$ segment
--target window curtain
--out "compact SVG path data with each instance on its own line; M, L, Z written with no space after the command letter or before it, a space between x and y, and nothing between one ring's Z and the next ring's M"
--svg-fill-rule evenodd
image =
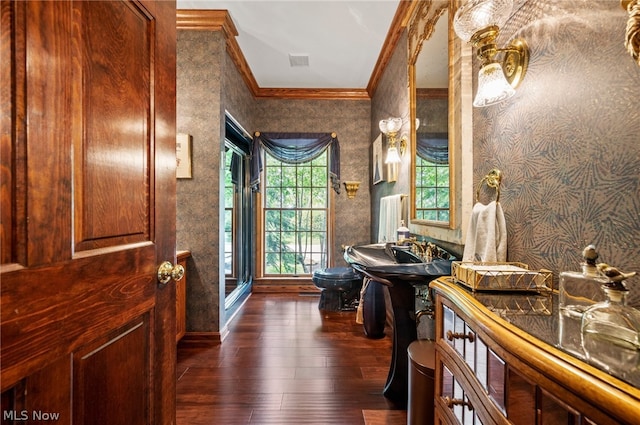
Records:
M266 151L280 161L287 163L297 164L310 161L321 155L329 147L329 171L332 187L336 193L340 194L340 151L339 142L335 133L265 133L255 132L253 140L251 166L251 187L254 192L259 191L260 175L263 169L262 158L262 150Z
M417 155L423 159L438 164L448 164L448 148L449 142L447 133L428 133L417 133Z
M232 156L230 166L231 180L234 185L239 186L240 180L239 182L240 175L239 171L241 170L242 157L235 152L232 152Z

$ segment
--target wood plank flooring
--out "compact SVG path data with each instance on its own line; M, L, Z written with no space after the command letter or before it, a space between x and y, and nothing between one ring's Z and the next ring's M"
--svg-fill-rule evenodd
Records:
M323 312L318 309L319 295L277 294L253 294L229 326L230 333L221 345L205 347L178 347L177 425L287 424L350 425L406 425L406 411L397 408L382 395L391 355L391 330L387 327L385 337L376 341L365 336L361 325L355 323L355 312Z

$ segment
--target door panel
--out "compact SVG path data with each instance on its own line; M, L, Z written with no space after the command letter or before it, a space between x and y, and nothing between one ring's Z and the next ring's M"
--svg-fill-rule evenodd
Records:
M1 220L1 378L3 421L22 420L23 412L31 420L36 411L58 414L57 424L161 424L175 421L175 282L159 286L156 275L159 263L175 260L175 2L129 1L1 1L1 137L0 200Z
M149 317L145 315L112 335L108 341L96 341L76 353L74 360L75 379L74 394L82 395L74 403L75 423L83 423L90 424L99 423L108 416L110 425L149 424L150 389L144 385L149 381L149 330ZM128 397L123 400L109 395L108 390L114 388L127 388Z
M150 119L150 70L153 41L153 20L141 9L125 2L94 2L75 5L73 46L80 46L74 54L74 80L75 86L73 104L83 108L73 115L78 120L74 134L74 211L76 251L150 240L150 191L153 187L151 179L154 175L148 173L148 164L152 148L149 137ZM113 34L107 38L103 34Z

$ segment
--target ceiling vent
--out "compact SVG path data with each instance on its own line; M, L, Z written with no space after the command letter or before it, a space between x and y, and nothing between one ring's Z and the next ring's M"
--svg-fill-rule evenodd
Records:
M292 67L308 67L309 65L309 56L305 54L289 54L289 59L291 68Z

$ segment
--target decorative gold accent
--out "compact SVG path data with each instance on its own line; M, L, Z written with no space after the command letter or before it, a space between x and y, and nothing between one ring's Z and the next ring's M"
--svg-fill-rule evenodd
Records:
M409 64L415 64L418 56L422 48L424 41L430 38L435 30L436 24L441 16L449 9L449 1L429 1L431 2L420 1L411 19L411 23L408 30L409 58Z
M405 134L403 134L400 139L399 144L399 153L400 157L403 157L407 147L408 140L408 136Z
M332 132L331 135L332 138L336 138L337 136L338 135L334 132Z
M343 183L346 189L347 193L347 197L350 199L354 198L359 187L360 183L359 181L346 181Z
M479 200L480 189L481 189L483 183L486 183L487 186L491 188L496 189L496 202L499 202L500 192L500 188L502 177L502 172L498 169L493 169L484 177L483 177L478 185L476 193L476 202L480 201Z
M185 271L183 266L179 264L173 266L170 261L165 261L159 266L157 274L157 278L159 283L163 285L168 283L172 279L178 282L184 275Z
M519 38L515 39L505 50L504 48L505 54L503 61L502 66L506 79L512 87L517 88L523 79L527 69L529 61L529 52L528 47L524 39Z
M632 57L639 66L640 64L640 0L621 0L621 5L629 14L629 18L626 25L625 42L625 46Z
M506 48L498 48L496 44L496 39L499 33L499 28L496 26L489 26L475 33L472 37L470 41L476 49L477 56L482 63L481 67L495 61L495 56L502 53L503 57L501 65L506 79L513 88L516 89L523 79L527 69L529 61L529 51L528 46L524 39L519 38L515 39Z

